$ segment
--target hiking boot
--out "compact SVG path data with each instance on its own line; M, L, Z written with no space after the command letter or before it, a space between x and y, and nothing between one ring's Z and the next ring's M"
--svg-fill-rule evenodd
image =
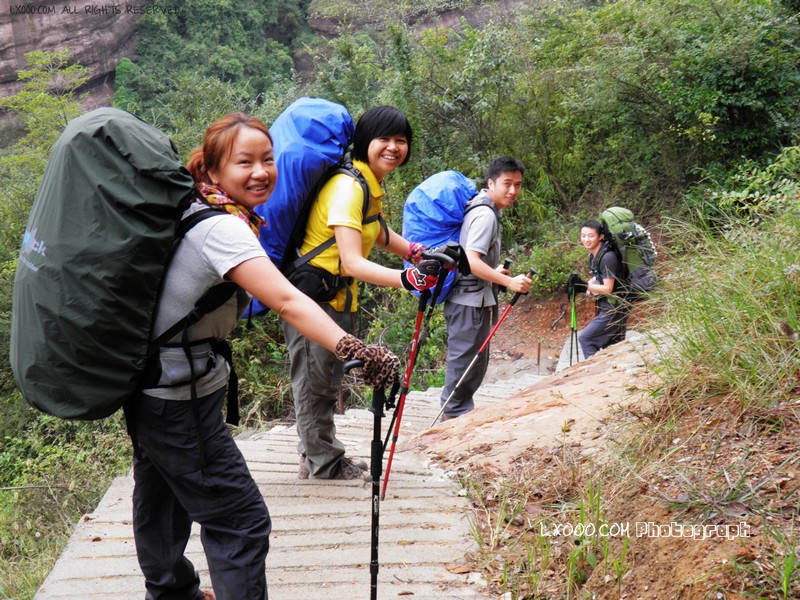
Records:
M367 462L363 460L354 458L348 458L342 460L347 460L351 463L359 468L364 471L369 471L369 466Z
M367 465L362 461L357 461L355 462L348 458L344 457L341 460L339 469L334 476L327 478L311 477L314 479L347 480L353 480L370 481L370 476L367 471L359 466L360 464Z
M300 455L299 462L298 479L309 479L310 473L309 469L306 463L306 459L305 455Z
M298 479L309 479L310 475L310 472L306 463L305 456L301 455L300 456L298 474ZM364 460L344 458L342 460L350 463L365 472L369 470L369 466Z

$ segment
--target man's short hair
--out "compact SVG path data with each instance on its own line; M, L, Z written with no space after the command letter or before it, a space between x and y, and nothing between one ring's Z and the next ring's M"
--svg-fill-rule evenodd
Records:
M587 220L581 225L581 229L584 228L588 228L593 229L596 233L600 235L604 235L603 226L599 221L595 220Z
M406 164L411 157L412 137L412 128L405 114L400 110L391 106L377 106L366 111L359 119L356 125L354 137L352 155L353 159L368 163L368 151L371 141L376 138L387 136L404 136L408 143L408 152L401 165Z
M518 172L524 175L525 167L523 163L517 159L509 156L501 156L494 159L488 166L486 180L494 180L503 173L509 173Z

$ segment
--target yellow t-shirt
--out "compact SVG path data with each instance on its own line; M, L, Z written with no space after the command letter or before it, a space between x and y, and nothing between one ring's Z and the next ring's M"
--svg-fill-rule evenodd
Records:
M310 210L306 228L306 236L300 250L302 256L334 236L333 226L346 226L360 231L362 239L362 256L367 258L381 231L381 224L376 220L363 226L363 192L360 182L352 176L341 173L333 176L322 188ZM354 160L352 165L362 173L370 190L370 202L367 217L379 214L382 210L382 202L383 190L366 163ZM340 264L338 247L335 243L310 261L311 265L322 268L333 274L340 274L347 276ZM347 288L342 288L330 303L335 310L344 312ZM357 310L357 286L354 280L350 287L352 295L351 312Z

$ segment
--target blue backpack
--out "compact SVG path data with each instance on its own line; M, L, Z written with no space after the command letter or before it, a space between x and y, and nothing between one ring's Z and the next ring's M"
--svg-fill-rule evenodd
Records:
M409 194L404 206L402 236L407 240L421 243L430 248L436 248L450 242L458 243L461 229L467 209L467 204L478 192L474 182L459 172L452 170L448 170L433 175L426 179ZM458 271L454 270L449 272L436 299L437 303L445 302L455 283Z
M295 249L300 247L305 236L305 227L311 205L322 185L335 173L344 172L358 179L364 192L364 215L370 199L368 186L362 175L344 158L353 138L356 129L351 116L344 106L322 99L302 97L293 103L280 114L270 128L278 176L276 186L268 201L254 210L266 220L259 237L262 246L273 263L287 275L297 264ZM268 311L267 307L254 299L246 315L253 316ZM306 254L300 262L306 262L336 241L332 238L324 244Z

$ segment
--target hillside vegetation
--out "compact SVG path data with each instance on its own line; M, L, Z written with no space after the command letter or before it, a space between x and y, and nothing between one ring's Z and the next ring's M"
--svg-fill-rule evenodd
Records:
M496 13L496 18L473 27L413 29L395 16L431 18L427 3L393 5L378 27L354 28L347 19L329 40L315 37L305 22L309 10L333 20L342 4L286 0L228 4L196 0L190 9L144 16L137 58L119 61L114 102L171 134L185 158L210 122L233 109L251 112L268 123L301 94L321 96L343 103L355 117L374 104L393 104L406 111L414 128L412 160L387 180L387 218L400 231L403 199L426 176L449 167L479 179L489 159L500 153L516 155L528 166L523 194L504 220L504 245L519 271L536 266L535 295L560 294L568 273L581 268L583 253L576 243L576 225L609 204L628 205L659 239L664 292L650 302L650 327L675 333L674 353L661 374L664 384L652 395L670 401L664 428L677 427L684 407L712 401L734 412L739 423L753 423L764 437L796 427L798 298L798 105L800 101L800 36L796 3L765 0L623 0L599 3L549 3ZM84 75L65 50L29 53L20 94L0 100L0 109L12 111L22 135L0 152L0 175L5 195L0 215L0 597L30 598L48 571L76 517L96 504L110 477L129 466L129 447L118 415L99 423L64 423L30 411L15 390L8 360L11 290L21 236L51 146L69 119L83 112L79 91ZM247 426L254 427L288 414L282 338L273 314L234 339ZM417 304L409 295L369 288L360 325L362 335L384 341L403 357L411 334L407 323ZM756 597L790 597L800 562L794 550L782 554L784 588L763 585L764 576L750 578L743 590ZM422 363L435 367L414 382L419 387L437 380L444 334L441 317L435 316ZM797 488L782 492L795 506L781 526L783 539L795 541ZM316 71L299 75L295 66L302 57L315 59ZM509 587L516 597L548 597L533 589ZM653 443L640 451L664 452L664 446ZM452 4L466 10L483 2ZM746 477L733 489L748 491ZM700 480L692 490L707 493Z

